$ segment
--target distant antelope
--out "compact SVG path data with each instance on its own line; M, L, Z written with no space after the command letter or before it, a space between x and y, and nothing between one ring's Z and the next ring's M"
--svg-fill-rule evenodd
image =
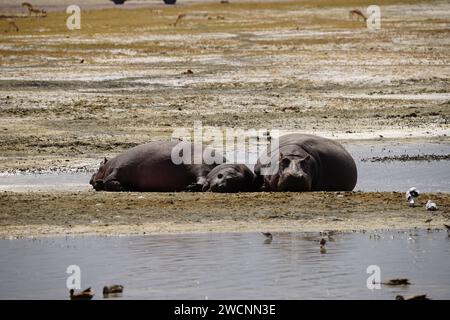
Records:
M31 10L34 9L32 5L31 4L27 2L23 2L22 5L22 7L26 8L28 10L28 14L31 15Z
M33 8L33 7L30 3L26 2L24 2L20 5L22 5L22 7Z
M16 23L12 20L7 20L8 22L8 30L6 31L10 31L12 30L18 32L19 30L19 29Z
M31 16L32 13L35 13L36 15L40 15L45 17L47 14L45 10L38 9L34 8L31 4L27 2L23 2L22 5L22 7L26 7L28 11L29 16Z
M354 9L349 11L349 15L351 19L355 17L359 20L360 17L363 18L364 21L367 21L367 17L359 10L358 9Z
M186 14L179 14L174 24L174 26L178 26L177 25L182 19L186 17Z

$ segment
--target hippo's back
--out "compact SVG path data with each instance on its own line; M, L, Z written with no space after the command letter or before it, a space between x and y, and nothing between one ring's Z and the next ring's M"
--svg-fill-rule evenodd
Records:
M172 159L172 151L174 147L184 146L194 154L194 147L190 142L152 142L134 147L120 154L108 162L110 166L110 173L115 169L117 179L123 186L126 190L145 191L158 191L162 192L179 191L185 190L187 186L195 182L202 170L211 170L208 166L203 164L187 163L176 164Z

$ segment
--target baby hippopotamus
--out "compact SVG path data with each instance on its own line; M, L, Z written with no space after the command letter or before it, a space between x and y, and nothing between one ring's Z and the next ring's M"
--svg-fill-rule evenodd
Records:
M90 183L95 190L116 191L145 191L164 192L187 191L201 191L206 181L206 177L211 170L219 164L215 163L207 165L203 159L203 154L214 155L216 150L208 148L195 148L193 143L185 142L162 142L152 142L134 147L124 152L109 160L105 158L96 174L93 174ZM176 155L179 149L182 154L186 149L191 156L185 158L191 158L190 163L175 163L173 157L174 151ZM215 159L220 158L221 163L225 162L225 158L219 154ZM196 149L200 150L199 154L195 153Z
M267 175L262 175L262 158L259 158L254 170L257 177L257 183L264 191L351 191L355 187L357 180L357 170L356 165L351 155L346 151L342 145L335 141L314 135L302 134L294 134L283 135L278 139L279 150L273 149L270 155L272 163L276 163L278 170Z
M209 173L206 178L206 182L203 187L202 191L207 191L227 193L246 192L255 191L255 175L245 164L234 164L226 163L215 167Z

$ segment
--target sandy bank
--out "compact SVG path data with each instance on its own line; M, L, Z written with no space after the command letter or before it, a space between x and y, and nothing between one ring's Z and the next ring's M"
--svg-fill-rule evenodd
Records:
M94 192L38 192L24 193L2 192L0 196L0 236L4 238L52 235L80 235L87 234L110 235L129 235L140 234L202 232L287 231L316 231L333 230L346 231L359 230L421 228L434 227L443 228L443 223L450 223L450 193L422 194L419 207L409 208L405 202L403 193L356 193L257 193L235 194L193 193L116 193ZM425 209L424 204L427 199L433 199L439 206L440 210L433 214ZM434 220L429 224L424 222L430 218Z

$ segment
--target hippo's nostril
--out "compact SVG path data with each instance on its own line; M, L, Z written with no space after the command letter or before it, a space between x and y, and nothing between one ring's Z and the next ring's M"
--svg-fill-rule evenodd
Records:
M284 176L289 179L300 179L304 178L304 175L298 172L287 172Z

